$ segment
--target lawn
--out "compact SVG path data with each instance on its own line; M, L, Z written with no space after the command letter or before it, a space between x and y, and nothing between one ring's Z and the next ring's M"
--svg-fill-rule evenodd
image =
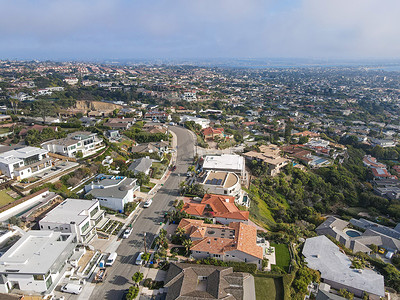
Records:
M257 276L254 277L255 281L256 299L257 300L263 300L267 299L274 300L283 300L284 298L284 294L283 283L282 278L269 278Z
M146 185L144 185L140 187L140 191L146 193L148 193L155 185L155 183L150 182Z
M160 179L162 175L163 175L165 171L167 166L163 164L158 162L154 162L152 165L152 169L153 171L151 175L151 177L156 179Z
M276 248L275 249L276 265L281 268L288 272L289 267L290 263L290 255L288 247L286 244L277 244L271 243L271 246Z
M14 201L15 199L8 195L7 192L8 191L10 191L10 189L5 189L7 190L0 190L0 207L5 205Z

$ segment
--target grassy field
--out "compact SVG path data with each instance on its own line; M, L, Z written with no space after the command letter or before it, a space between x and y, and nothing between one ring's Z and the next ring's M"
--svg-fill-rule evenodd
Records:
M145 186L141 186L140 189L141 192L148 193L155 185L155 183L149 182L150 183Z
M15 199L8 195L7 192L8 191L10 190L8 189L6 190L0 190L0 206L3 206L14 201Z
M284 292L282 278L268 278L256 276L254 277L255 281L256 299L257 300L264 300L268 299L273 300L283 300L284 298Z
M289 250L287 245L283 244L277 244L271 243L271 246L276 248L275 249L276 263L277 266L282 268L283 269L287 272L290 264L290 255Z

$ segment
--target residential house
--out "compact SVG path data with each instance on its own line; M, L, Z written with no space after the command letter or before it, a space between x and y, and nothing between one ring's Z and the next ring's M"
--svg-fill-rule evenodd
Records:
M185 101L192 102L197 100L196 93L196 91L185 91L182 95L182 99Z
M1 152L2 147L0 147L0 168L1 173L12 179L16 179L19 180L31 177L43 171L50 169L52 166L52 159L48 155L48 151L44 149L33 147L27 146L29 147L16 148L12 150L8 150L10 148L6 148L7 151Z
M126 118L122 117L124 118L111 118L107 121L109 122L104 123L104 126L107 126L117 130L126 130L130 128L136 121L136 119L134 118Z
M86 195L91 195L95 199L99 200L101 206L107 207L114 210L119 211L123 211L126 203L133 202L136 197L135 192L139 190L140 186L137 185L137 179L128 178L123 176L119 176L105 175L101 174L96 176L95 180L91 183L85 186L84 188Z
M221 155L207 155L202 158L202 169L205 171L222 171L231 172L235 173L243 178L245 175L245 160L242 156L234 154L223 154Z
M49 230L58 231L64 233L72 233L76 234L77 240L79 243L88 244L96 235L96 225L100 223L104 218L104 211L100 209L99 201L95 200L90 200L72 199L68 198L46 214L46 216L39 221L39 226L41 230Z
M76 85L79 81L79 79L75 77L67 77L64 79L64 83L65 82L69 85Z
M192 121L196 124L197 124L201 126L201 128L205 128L209 127L210 123L210 121L209 119L199 118L194 116L184 115L181 117L180 123L185 124L183 123Z
M187 237L191 239L193 243L192 247L190 248L192 255L195 259L200 259L210 257L225 261L235 261L256 264L258 268L262 268L263 252L263 248L257 245L257 231L256 227L239 222L231 222L229 226L213 224L207 224L202 220L186 219L182 219L177 227L182 228L186 231Z
M153 160L148 157L143 157L138 159L133 160L129 167L128 166L128 171L133 171L135 175L136 174L140 172L145 173L143 174L149 175L153 161Z
M166 300L197 300L201 299L248 300L256 300L254 281L253 276L247 273L233 272L233 267L221 267L209 265L205 265L181 263L171 263L165 281L165 286L167 290Z
M74 251L76 238L74 233L64 233L47 230L30 230L23 235L19 240L0 257L0 292L9 293L15 288L25 293L47 293L53 290L63 276L66 270L66 263L72 255Z
M164 122L171 121L172 118L171 117L168 113L161 111L149 111L145 113L145 118L155 120L162 121Z
M97 119L93 117L83 117L79 119L84 127L87 127L94 126L101 121L101 119Z
M389 251L396 253L400 250L400 225L393 229L361 218L360 220L352 219L350 220L350 224L357 228L360 228L364 231L362 232L349 228L349 222L331 216L326 219L327 220L315 229L318 235L330 235L346 247L352 250L354 253L361 252L369 254L373 251L368 247L372 244L376 245Z
M233 222L242 222L246 224L248 223L249 215L249 211L242 211L237 208L235 204L235 198L231 196L226 196L211 194L206 194L202 199L201 203L185 203L182 210L191 215L202 217L209 217L214 218L216 222L227 225Z
M53 140L40 144L43 148L53 153L55 153L69 157L76 157L77 153L81 152L84 157L94 154L97 150L104 146L102 139L97 136L97 133L94 133L82 131L83 132L76 132L68 134L67 138Z
M112 142L116 142L120 140L121 138L121 136L119 130L107 130L106 135L109 139Z
M216 194L232 196L238 198L239 198L241 190L240 178L237 174L232 172L218 171L202 171L197 177L197 182L201 184L205 191L209 193Z
M52 130L57 132L58 131L58 127L54 126L48 127L50 126L45 126L37 124L35 124L31 126L27 126L20 130L22 131L19 132L19 136L23 138L27 135L29 130L36 130L40 133L42 133L43 129L48 128L49 128Z
M134 153L157 153L162 158L163 154L167 152L169 147L169 143L165 141L161 141L159 142L154 142L146 143L131 147L131 152Z
M281 151L278 146L272 145L259 145L260 152L254 151L250 151L243 154L244 157L250 160L256 160L260 162L264 162L268 170L268 175L274 176L280 173L281 169L289 163L289 160L281 156Z
M379 146L384 148L395 147L397 143L393 140L387 139L370 139L371 142L373 146Z
M150 133L158 133L167 134L168 130L167 127L158 125L149 125L145 124L143 127L143 130Z
M360 270L351 268L352 264L351 260L331 241L326 236L319 236L306 239L302 252L309 268L317 270L321 273L321 280L325 283L329 284L332 288L339 290L344 289L352 293L357 297L362 297L365 293L369 294L370 299L379 299L385 296L384 280L383 276L370 269L366 269Z
M216 128L208 127L204 129L203 128L202 133L203 135L205 140L213 140L216 138L223 139L225 138L224 129L222 128Z

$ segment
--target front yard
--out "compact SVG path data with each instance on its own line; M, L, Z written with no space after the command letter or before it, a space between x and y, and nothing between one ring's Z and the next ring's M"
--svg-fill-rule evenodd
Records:
M157 184L150 182L148 184L140 186L140 191L144 193L147 193Z
M167 165L159 162L153 162L152 167L151 177L157 179L161 179L161 178L165 171L167 167Z

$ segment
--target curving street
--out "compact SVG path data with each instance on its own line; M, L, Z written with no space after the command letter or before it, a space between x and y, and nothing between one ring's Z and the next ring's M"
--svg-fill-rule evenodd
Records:
M192 133L188 130L182 127L170 126L169 129L175 133L177 137L177 155L176 170L171 173L164 185L154 196L152 205L148 208L143 209L134 222L132 233L128 239L123 240L117 249L118 257L113 266L109 268L107 278L105 282L96 286L91 295L90 299L121 299L125 290L129 288L132 284L131 276L140 269L134 263L138 252L144 251L144 233L147 232L146 241L148 248L160 228L160 223L163 219L164 214L170 209L174 201L179 194L179 184L186 174L187 169L192 162L194 153L194 138Z

